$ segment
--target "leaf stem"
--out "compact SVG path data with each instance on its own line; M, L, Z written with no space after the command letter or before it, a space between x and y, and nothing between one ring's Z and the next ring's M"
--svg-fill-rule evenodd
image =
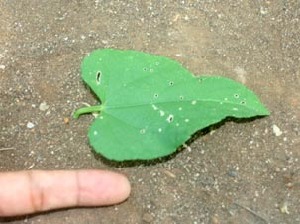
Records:
M99 112L103 109L103 106L101 105L96 105L98 106L94 106L84 107L79 109L74 112L73 117L73 118L77 119L80 115L88 113Z

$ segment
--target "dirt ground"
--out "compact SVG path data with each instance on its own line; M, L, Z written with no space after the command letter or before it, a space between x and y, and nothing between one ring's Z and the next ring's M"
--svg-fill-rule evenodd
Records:
M0 170L104 168L121 172L128 176L132 184L132 195L127 201L119 205L102 208L65 209L36 215L0 220L3 223L64 223L68 224L121 223L190 223L194 224L207 223L300 223L300 30L300 2L296 0L252 1L185 0L179 1L160 1L156 0L136 1L81 0L65 1L32 0L28 1L10 0L0 0ZM115 166L94 155L87 141L87 129L93 120L93 116L83 116L78 121L71 118L72 112L86 103L95 105L97 101L84 85L80 77L80 63L86 54L97 48L132 49L170 57L180 62L195 74L215 74L228 77L243 83L255 92L271 112L271 116L240 123L229 121L193 140L188 147L165 161L152 164L142 163L129 167Z

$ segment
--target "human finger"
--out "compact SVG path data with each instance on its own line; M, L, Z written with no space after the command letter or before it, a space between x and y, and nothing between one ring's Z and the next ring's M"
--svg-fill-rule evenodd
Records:
M42 171L36 170L34 171L28 171L8 172L0 173L0 216L14 216L38 212L67 207L86 206L100 206L116 204L121 202L128 198L130 193L130 184L127 178L123 175L110 171L96 170L50 171Z

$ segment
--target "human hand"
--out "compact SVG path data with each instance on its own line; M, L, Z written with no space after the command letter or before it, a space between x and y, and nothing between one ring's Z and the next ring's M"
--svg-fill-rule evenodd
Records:
M39 212L66 207L87 206L100 206L116 204L121 202L128 198L130 193L130 184L127 178L120 174L109 171L97 170L51 171L41 171L38 170L34 171L4 172L0 173L0 216L15 216Z

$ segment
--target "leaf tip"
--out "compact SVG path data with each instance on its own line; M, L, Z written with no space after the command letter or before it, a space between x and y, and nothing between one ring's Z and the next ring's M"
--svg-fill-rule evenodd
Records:
M266 108L268 107L266 107L262 104L261 103L259 110L258 111L258 115L261 116L269 116L271 114L269 110Z

